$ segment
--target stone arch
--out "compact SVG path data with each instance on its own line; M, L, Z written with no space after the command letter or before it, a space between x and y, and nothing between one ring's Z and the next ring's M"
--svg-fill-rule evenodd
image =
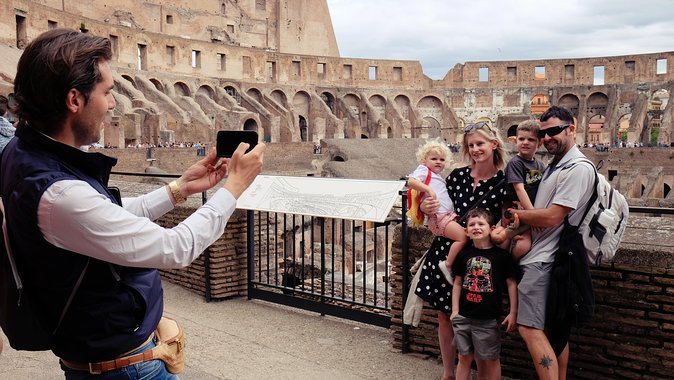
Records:
M344 138L359 138L361 131L360 116L361 100L359 96L353 93L346 93L338 102L338 106L336 110L335 116L343 121L344 125Z
M603 139L604 131L611 128L604 128L604 119L600 118L606 116L608 104L608 96L602 92L594 92L587 97L587 110L585 115L587 118L587 125L583 125L582 128L577 128L576 133L577 133L576 140L579 144L583 142L588 143L590 142L590 120L594 120L593 124L594 130L593 132L595 141L592 144L605 142ZM579 121L583 124L583 119L579 117ZM602 129L596 128L600 124ZM610 141L610 131L609 133L609 143ZM597 136L599 136L599 140L597 140Z
M517 143L516 142L517 130L518 124L514 124L507 128L506 135L507 141L513 144Z
M608 103L608 96L602 92L593 92L587 99L587 108L588 116L601 115L605 117Z
M137 88L135 81L130 75L126 74L121 74L122 78L126 80L132 84L134 88Z
M190 97L191 93L189 87L183 82L179 81L174 83L174 90L176 95L181 96L186 96Z
M588 114L595 115L606 115L606 107L608 104L608 96L602 92L594 92L587 97L587 108Z
M649 140L653 145L657 145L658 143L665 142L669 145L670 140L669 133L671 132L666 128L672 124L672 117L670 112L669 116L666 111L670 95L669 91L665 88L660 88L652 91L648 103L647 120L650 133ZM646 122L643 126L646 127Z
M157 90L163 93L165 93L164 86L162 82L159 79L155 78L148 79L154 86Z
M632 116L631 112L620 116L617 123L618 128L617 133L617 142L621 142L626 143L629 141L634 141L634 136L630 136L629 125L630 127L630 120ZM633 130L631 135L634 135Z
M278 89L271 92L270 97L274 99L275 101L281 105L286 108L288 107L287 98L286 94L282 91L282 90Z
M427 133L428 138L436 138L441 137L441 125L439 121L435 118L430 116L423 117L424 126Z
M374 108L381 109L385 110L386 105L386 101L384 97L378 94L374 94L376 95L373 95L368 99ZM379 116L383 116L386 115L382 112L383 113Z
M435 96L429 95L420 99L416 106L419 108L430 108L437 109L441 110L442 106L442 101L438 98Z
M411 103L409 97L403 94L399 94L394 98L394 102L400 114L401 120L401 126L395 126L394 136L401 137L411 137L411 126L415 123L414 116L411 112Z
M215 95L215 91L214 90L211 86L207 85L202 85L197 89L197 94L201 94L211 99L213 99Z
M405 95L397 95L394 100L399 108L402 115L404 119L409 120L410 108L410 98Z
M303 91L298 91L293 98L293 109L299 114L304 115L308 115L309 111L311 97L307 92Z
M380 95L376 94L369 97L368 101L371 107L371 114L369 115L369 119L365 118L362 119L363 124L369 131L371 137L378 138L383 136L389 123L386 119L386 99Z
M333 94L327 91L325 91L321 93L321 98L323 101L333 114L335 113L335 98Z
M245 121L243 126L243 130L248 131L258 131L258 125L255 119L251 118L250 118Z
M418 114L421 119L421 123L416 122L416 127L421 127L421 131L417 128L413 128L412 137L422 137L426 136L433 137L437 137L441 136L441 129L443 112L442 111L442 102L438 97L431 95L423 96L418 102L417 107Z
M300 137L300 141L305 142L309 141L308 140L308 125L305 117L300 115L298 124L299 124Z
M610 136L605 136L608 134L605 127L605 116L601 115L594 115L589 119L588 124L588 134L587 138L586 143L594 145L605 143L610 140Z
M390 139L394 137L393 135L393 131L391 127L388 127L387 130L387 138Z
M575 94L566 94L560 97L557 105L566 109L570 111L573 116L577 118L578 116L580 100Z
M351 93L344 95L343 100L344 104L348 107L357 115L360 113L360 97L354 94Z
M256 88L249 88L245 93L254 99L259 103L263 102L262 101L262 93Z
M297 118L297 127L299 131L300 141L309 141L312 139L311 126L308 121L308 117L310 109L310 103L311 97L307 92L303 91L299 91L294 94L292 106L294 111Z
M234 98L237 104L241 104L241 99L240 95L238 91L234 86L229 85L224 87L225 93Z

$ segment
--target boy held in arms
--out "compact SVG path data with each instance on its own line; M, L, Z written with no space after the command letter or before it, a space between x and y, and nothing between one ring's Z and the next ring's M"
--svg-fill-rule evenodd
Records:
M508 198L503 209L507 209L518 203L519 208L528 210L533 209L533 204L545 166L542 162L535 158L535 152L543 141L538 136L540 125L537 120L526 120L519 124L517 128L516 140L517 154L508 163L505 170L506 178L508 182ZM492 241L503 248L509 247L507 241L516 235L520 235L512 240L511 253L517 261L530 250L532 241L529 226L519 226L518 220L511 227L496 227L492 233Z
M452 296L452 313L450 317L455 334L454 341L459 353L459 361L455 379L469 380L472 360L477 360L479 368L485 379L495 380L501 378L500 353L501 344L498 318L501 314L503 292L506 287L509 298L509 312L501 324L506 326L506 332L512 331L516 325L518 301L515 264L510 254L505 250L493 244L490 237L492 217L490 213L481 208L475 208L468 211L466 217L467 222L466 235L472 240L459 254L452 266L454 277Z
M442 261L440 264L447 281L451 284L450 272L452 263L458 254L468 241L464 229L457 221L457 215L454 211L454 205L448 193L445 181L440 174L445 168L450 152L445 142L437 139L428 141L419 147L416 153L417 158L420 164L408 177L407 186L417 191L425 193L420 202L426 197L430 197L439 201L440 205L435 214L428 215L428 227L435 236L443 236L454 241L451 245L445 262L447 267L442 267ZM430 182L425 184L427 175L431 175Z

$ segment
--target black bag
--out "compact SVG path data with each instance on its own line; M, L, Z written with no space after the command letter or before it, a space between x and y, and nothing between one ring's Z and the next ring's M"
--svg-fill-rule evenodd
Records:
M594 314L595 302L589 267L589 263L582 237L577 227L570 224L567 217L564 221L564 226L561 234L552 269L546 307L546 324L567 324L571 326L581 326L591 320Z
M89 263L88 260L62 312L56 328L51 332L41 324L39 316L41 314L34 304L34 296L31 289L24 287L19 268L13 255L7 234L4 206L0 198L0 216L2 220L2 226L0 232L0 325L4 333L8 338L11 347L17 350L39 351L51 349L50 337L55 333L64 317L73 298L83 278Z

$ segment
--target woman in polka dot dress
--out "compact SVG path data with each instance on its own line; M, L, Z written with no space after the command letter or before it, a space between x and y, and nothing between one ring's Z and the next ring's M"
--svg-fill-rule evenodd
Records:
M505 178L502 170L507 162L507 155L503 147L503 142L497 131L493 130L487 123L468 124L464 129L462 148L464 159L470 162L468 166L454 169L446 179L449 194L455 205L455 211L460 216L464 215L476 202L481 201L476 207L484 208L491 212L495 220L500 220L505 189L502 185L484 200L479 200ZM456 349L453 343L454 332L449 317L451 313L451 285L446 281L437 264L445 259L452 241L437 235L428 251L426 257L415 293L439 311L438 316L439 325L438 330L439 342L444 370L442 380L454 379ZM433 213L438 206L437 201L427 198L420 206L425 215Z

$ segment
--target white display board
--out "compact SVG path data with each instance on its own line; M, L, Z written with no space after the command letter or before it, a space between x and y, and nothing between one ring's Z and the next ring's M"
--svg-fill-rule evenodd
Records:
M307 215L334 218L384 222L405 183L404 181L391 181L306 177L297 177L258 175L256 179L237 201L237 208L255 210Z

